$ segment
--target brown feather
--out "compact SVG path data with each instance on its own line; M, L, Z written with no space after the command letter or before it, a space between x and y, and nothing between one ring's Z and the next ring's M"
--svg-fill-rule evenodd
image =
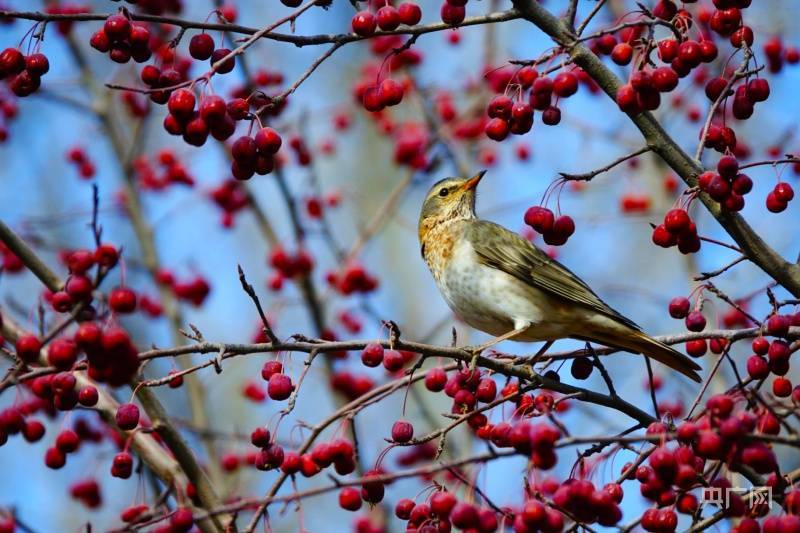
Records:
M701 382L701 378L697 372L701 367L685 355L641 331L630 328L616 328L612 330L596 326L590 326L585 331L586 335L580 339L597 342L610 347L620 349L634 353L640 353L657 361L683 374L696 382Z

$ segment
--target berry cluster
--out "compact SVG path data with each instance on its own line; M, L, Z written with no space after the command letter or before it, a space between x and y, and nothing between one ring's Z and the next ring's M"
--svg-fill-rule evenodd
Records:
M108 53L110 59L115 62L124 64L132 59L136 62L141 63L148 61L153 54L150 47L151 33L148 27L139 23L132 23L130 19L123 14L116 14L108 17L104 23L103 27L95 32L91 37L90 44L94 49L102 53Z
M49 71L49 60L44 54L38 52L25 56L16 48L6 48L0 54L0 80L6 79L11 90L17 97L26 97L35 92L41 86L41 77Z
M167 269L163 268L156 273L156 281L161 284L169 287L173 293L179 300L184 301L196 307L201 306L210 293L211 287L207 279L199 274L194 275L192 278L182 281L177 280L173 272Z
M684 254L697 253L701 247L701 242L698 236L696 224L691 219L686 210L681 208L675 208L668 211L665 215L663 223L655 227L653 231L652 238L653 243L659 246L666 248L677 246L680 252Z
M368 10L360 11L354 15L351 21L352 31L363 37L368 37L373 35L378 28L383 31L391 31L396 29L402 24L409 26L414 26L420 22L422 14L420 7L416 3L410 2L404 2L396 8L387 2L374 13Z
M262 127L253 137L247 136L240 137L232 144L231 151L233 159L231 166L231 171L234 177L239 180L246 180L250 178L256 173L260 175L266 175L274 170L275 162L274 158L282 144L282 140L279 134L273 129L269 127Z
M221 223L224 228L232 228L234 223L234 216L246 208L249 204L249 200L247 194L242 185L241 181L232 178L223 181L209 192L209 197L222 211Z
M561 215L556 218L554 214L550 209L540 206L533 206L528 209L524 216L524 222L534 230L543 236L545 243L555 246L564 245L575 230L575 225L573 219L567 215Z
M269 396L272 400L280 401L288 399L295 388L289 376L283 373L283 365L277 361L267 361L262 368L261 375L264 380L268 382L268 387L267 391Z
M77 167L79 175L82 179L90 179L94 177L96 172L95 166L86 153L86 152L82 147L76 146L69 150L67 154L67 159Z
M329 271L326 275L326 279L329 285L334 288L343 295L350 295L356 293L361 293L366 294L374 291L378 288L379 280L369 272L365 268L362 264L355 262L351 262L340 271Z
M268 259L269 265L276 270L277 274L281 275L285 279L292 279L296 277L301 277L308 276L311 272L314 266L314 262L312 257L309 252L303 249L298 250L294 255L290 255L283 247L277 247L270 252Z

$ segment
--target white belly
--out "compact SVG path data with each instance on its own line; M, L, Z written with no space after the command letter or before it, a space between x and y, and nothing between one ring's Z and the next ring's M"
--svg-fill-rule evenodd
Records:
M564 329L552 315L553 308L547 295L504 272L478 263L471 245L463 241L454 248L453 255L443 276L437 282L440 290L451 309L467 324L477 329L495 336L499 336L515 329L524 323L530 323L531 327L525 334L515 337L516 340L534 341L560 338L567 335Z

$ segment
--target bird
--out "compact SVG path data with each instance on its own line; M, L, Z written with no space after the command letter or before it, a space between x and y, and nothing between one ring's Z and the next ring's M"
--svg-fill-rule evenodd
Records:
M418 226L421 253L444 299L456 316L470 326L496 337L489 342L472 349L477 353L504 340L546 343L540 355L556 340L568 338L597 343L616 349L645 355L698 382L700 366L683 354L643 332L640 327L604 302L581 278L526 239L496 223L478 218L475 209L477 186L487 171L483 170L469 178L451 177L437 182L431 187L422 204Z

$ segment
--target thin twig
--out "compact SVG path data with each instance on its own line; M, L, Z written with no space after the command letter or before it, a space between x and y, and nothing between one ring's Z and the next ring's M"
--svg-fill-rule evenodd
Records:
M746 256L743 255L738 257L731 262L724 266L712 271L708 272L702 272L698 275L694 277L694 281L704 281L720 275L741 262L747 260Z
M652 150L649 146L645 146L631 153L620 157L608 164L600 168L581 174L574 174L559 172L559 174L564 180L573 181L589 181L599 174L606 172L618 165L628 160L650 151Z
M241 284L242 288L251 299L255 305L260 318L261 318L263 330L270 342L275 343L279 342L279 340L272 329L262 307L259 299L252 285L248 283L241 265L237 265L239 279Z

